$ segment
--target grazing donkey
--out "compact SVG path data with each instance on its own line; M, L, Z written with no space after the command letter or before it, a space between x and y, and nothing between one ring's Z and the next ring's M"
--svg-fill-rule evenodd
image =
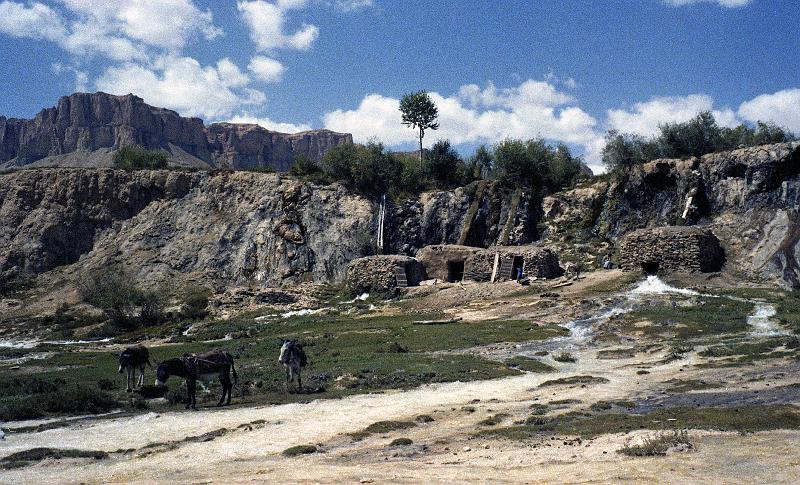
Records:
M286 373L286 390L288 391L289 384L296 378L298 386L298 392L302 392L301 369L307 365L307 357L302 346L294 341L281 339L282 343L278 361L284 366Z
M206 353L198 354L186 354L182 357L170 359L158 364L156 386L163 386L170 376L182 377L186 379L188 395L187 409L191 408L196 410L196 390L197 380L207 382L218 378L223 388L222 396L216 406L230 405L233 385L238 383L238 376L234 364L234 358L230 353L218 350ZM231 382L231 372L233 377Z
M127 372L127 392L132 392L132 388L131 383L134 382L134 387L142 387L144 380L145 365L153 367L149 359L149 352L147 348L142 345L129 347L119 354L119 364L118 373ZM140 374L137 384L135 372L138 367Z

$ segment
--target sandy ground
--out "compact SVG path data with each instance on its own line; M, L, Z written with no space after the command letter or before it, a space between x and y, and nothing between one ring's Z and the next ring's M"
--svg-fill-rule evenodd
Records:
M100 483L471 483L688 484L712 483L729 484L800 483L800 431L774 431L746 435L691 430L692 450L657 458L629 458L615 452L623 446L653 432L605 435L594 439L578 441L576 437L544 436L521 442L476 435L481 420L498 413L506 413L505 426L530 415L530 404L569 399L581 400L578 404L558 406L555 412L583 409L599 400L632 399L645 404L665 398L665 382L672 379L702 379L720 384L721 388L695 393L744 390L761 392L800 381L800 363L765 363L743 369L696 369L701 359L695 351L665 365L666 348L618 359L598 359L598 351L616 348L607 344L603 347L575 346L578 363L566 364L544 359L559 369L557 373L531 374L489 381L430 385L407 391L394 391L300 404L187 412L181 411L71 421L66 427L39 432L11 433L0 444L0 457L35 447L73 448L111 452L109 460L49 460L33 466L0 472L1 484ZM562 297L543 306L541 298L505 299L518 285L505 288L456 287L438 291L440 300L458 303L456 312L479 319L512 315L557 315L566 320L586 311L563 301L567 298L580 299L593 286L615 275L607 273L591 276L560 289ZM412 420L420 414L431 415L435 421L412 428L355 441L348 435L381 420ZM605 384L538 387L543 381L575 375L590 375L609 379ZM319 453L290 459L280 454L288 447L307 444L317 445ZM502 354L517 344L471 349L482 355ZM411 446L388 446L398 436L412 439ZM223 429L224 433L212 439L186 440ZM649 375L641 376L636 371L647 368Z
M656 384L675 377L691 378L695 355L667 364L658 363L665 355L658 353L630 359L596 360L596 349L582 352L576 364L562 364L558 374L533 374L489 381L432 385L404 392L392 392L279 406L167 413L85 421L63 428L34 433L10 434L0 448L0 456L39 446L109 451L136 449L101 461L71 460L51 461L17 470L4 471L0 476L1 483L300 483L653 483L798 483L800 472L800 432L770 432L744 436L693 431L694 450L653 459L627 458L615 452L629 440L636 439L643 433L608 435L578 444L566 436L522 443L475 436L479 421L498 412L509 413L506 423L526 417L530 404L565 399L580 399L584 406L599 400L659 397ZM435 422L354 442L346 433L356 432L379 420L411 420L419 414L429 414ZM586 387L576 386L536 387L546 379L585 374L608 378L608 383ZM234 430L211 441L155 448L158 452L147 455L145 446L200 435L223 428ZM317 444L322 453L296 458L282 457L280 451L298 444ZM392 439L402 436L415 441L408 447L387 447ZM652 373L645 379L636 376L635 370L646 365ZM754 389L770 384L755 382L750 385Z

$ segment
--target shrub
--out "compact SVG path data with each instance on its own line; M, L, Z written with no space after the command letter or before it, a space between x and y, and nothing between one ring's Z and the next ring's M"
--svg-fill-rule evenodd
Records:
M132 146L123 146L113 154L113 165L115 168L128 170L147 169L165 169L168 165L168 156L164 151L158 150L149 150L139 146L134 145Z
M553 359L558 362L567 363L573 363L577 362L577 358L568 352L561 352L561 353L553 355Z
M188 319L197 319L204 318L208 313L207 309L211 295L211 291L205 287L201 286L189 286L184 291L181 297L183 304L181 311L181 316Z
M645 437L641 445L626 445L617 452L629 456L639 457L658 456L666 455L671 448L681 447L685 449L693 448L687 430L678 430L650 437Z
M137 288L132 277L121 271L112 269L90 275L82 285L81 292L85 301L103 310L113 326L126 330L131 330L143 325L155 325L164 321L164 302L163 291L142 291ZM136 307L140 309L138 319L135 315Z
M301 154L295 157L293 164L289 171L291 175L302 177L308 177L320 173L321 170L318 164L307 156Z

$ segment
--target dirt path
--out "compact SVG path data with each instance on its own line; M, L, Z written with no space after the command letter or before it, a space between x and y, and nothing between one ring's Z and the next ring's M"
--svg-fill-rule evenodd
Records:
M479 421L499 412L523 418L532 402L544 403L557 399L579 399L587 405L600 399L619 399L652 394L651 385L675 377L692 359L657 365L663 355L655 354L633 359L596 360L594 349L580 354L578 363L562 365L559 374L533 374L490 381L433 385L404 392L392 392L280 406L164 413L91 421L49 431L9 435L0 448L0 456L35 447L76 448L111 452L130 448L138 451L114 454L111 459L93 462L63 460L3 472L0 483L221 483L262 481L314 483L366 481L408 483L496 482L501 483L565 481L591 483L646 481L679 464L688 480L722 471L703 465L707 454L723 446L726 439L742 441L742 447L737 446L740 462L761 471L775 465L792 473L798 470L790 458L800 451L800 433L769 433L746 437L725 437L703 434L701 452L658 460L625 460L615 453L627 437L611 434L586 443L588 447L545 442L533 452L528 444L473 437ZM411 419L420 414L432 415L436 421L406 431L371 437L355 443L348 435L378 421ZM606 378L609 383L589 386L536 388L544 380L583 373ZM303 458L284 458L280 451L299 444L317 444L323 452ZM401 435L412 439L415 444L400 450L386 447L391 440ZM223 428L229 432L210 441L181 442ZM637 365L652 365L648 379L636 379ZM147 455L148 445L169 441L174 445L149 448L158 452ZM761 441L763 448L751 448L747 443Z

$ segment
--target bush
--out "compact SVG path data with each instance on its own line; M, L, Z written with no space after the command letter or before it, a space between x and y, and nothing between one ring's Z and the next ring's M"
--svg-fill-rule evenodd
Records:
M134 145L135 146L125 146L116 151L113 156L113 165L115 168L128 170L147 169L153 170L167 168L168 164L168 156L164 151L158 150L149 150L142 147Z
M299 155L295 157L294 162L289 172L292 175L300 177L305 177L312 176L321 172L319 165L308 157L304 155Z
M690 449L693 447L686 430L681 430L662 434L651 437L645 437L641 445L626 445L617 452L628 456L641 457L664 456L671 448Z
M142 291L136 287L131 276L117 270L110 270L91 275L86 279L81 288L83 300L103 310L113 326L130 331L142 325L155 325L164 322L164 301L163 292L158 291L148 292ZM137 319L135 312L138 307L140 311Z
M203 318L208 315L207 309L211 295L211 291L204 287L200 286L189 286L184 291L181 297L183 305L181 311L181 317L189 319L198 319Z
M660 158L673 158L698 157L710 153L766 144L781 143L797 139L791 132L772 123L757 122L755 129L743 124L734 128L720 127L711 112L702 112L692 119L681 123L668 123L661 126L658 135L648 139L637 135L609 131L606 136L606 144L603 150L603 163L613 172L623 172L636 165Z
M465 181L466 166L457 153L452 147L449 141L441 140L436 142L430 150L425 158L425 173L437 189L448 189L463 185Z

